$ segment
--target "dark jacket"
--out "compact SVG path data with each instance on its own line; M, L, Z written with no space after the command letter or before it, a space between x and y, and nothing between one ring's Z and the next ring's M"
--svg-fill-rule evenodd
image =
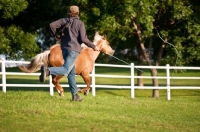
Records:
M50 28L54 37L55 37L55 33L57 28L59 28L63 26L68 22L71 20L69 19L73 19L73 21L69 26L68 28L65 28L64 32L64 36L61 37L61 47L62 51L64 49L72 50L78 52L82 51L81 50L81 44L83 43L87 45L88 47L95 48L95 45L87 38L85 26L83 22L78 18L80 17L71 17L69 18L62 18L58 20L51 23L50 24Z

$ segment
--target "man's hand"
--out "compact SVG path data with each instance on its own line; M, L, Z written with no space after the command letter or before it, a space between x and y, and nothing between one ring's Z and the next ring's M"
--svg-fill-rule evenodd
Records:
M60 42L61 40L60 36L57 36L56 34L55 38L56 42Z
M95 46L94 51L100 51L99 47Z

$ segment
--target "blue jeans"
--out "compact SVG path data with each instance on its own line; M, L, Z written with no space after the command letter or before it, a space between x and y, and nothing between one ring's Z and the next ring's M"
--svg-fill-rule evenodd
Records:
M64 59L64 62L63 66L59 67L50 67L48 68L50 72L51 75L57 75L61 76L63 75L67 76L69 85L70 87L71 94L74 95L78 93L78 88L76 84L75 73L75 62L79 54L79 52L68 50L62 50L62 54Z

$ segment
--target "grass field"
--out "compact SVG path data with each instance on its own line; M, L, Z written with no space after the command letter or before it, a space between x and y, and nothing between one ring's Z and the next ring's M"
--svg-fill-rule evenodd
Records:
M65 97L60 97L55 93L54 97L49 95L49 88L22 88L14 87L8 88L6 93L0 92L0 132L115 132L113 131L120 132L196 132L200 131L200 90L171 90L171 100L167 102L166 95L166 90L160 90L160 98L151 98L152 90L135 90L135 97L133 100L130 96L130 89L97 89L96 92L97 96L93 97L91 93L87 96L80 94L83 98L83 102L72 102L69 88L65 88ZM12 83L38 83L38 77L14 76L7 76L7 82ZM128 84L130 81L119 79L121 80L115 80L102 78L95 81L100 84ZM188 81L175 80L173 85L178 85L183 84L200 86L200 81L196 80ZM199 72L193 71L195 72L178 73L173 76L185 76L189 75L200 76ZM108 69L107 72L102 68L96 70L101 73L104 72L110 74L116 74L115 69ZM151 85L151 80L145 80L146 85ZM127 72L125 71L116 70L121 74L127 74ZM66 84L66 78L63 78L61 82ZM82 83L81 78L77 78L77 82ZM11 71L15 71L17 69L10 69ZM163 71L159 74L165 74Z

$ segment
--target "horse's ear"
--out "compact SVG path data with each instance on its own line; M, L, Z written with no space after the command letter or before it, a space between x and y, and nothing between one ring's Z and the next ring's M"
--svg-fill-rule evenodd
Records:
M106 35L103 35L103 39L106 40L107 39Z

